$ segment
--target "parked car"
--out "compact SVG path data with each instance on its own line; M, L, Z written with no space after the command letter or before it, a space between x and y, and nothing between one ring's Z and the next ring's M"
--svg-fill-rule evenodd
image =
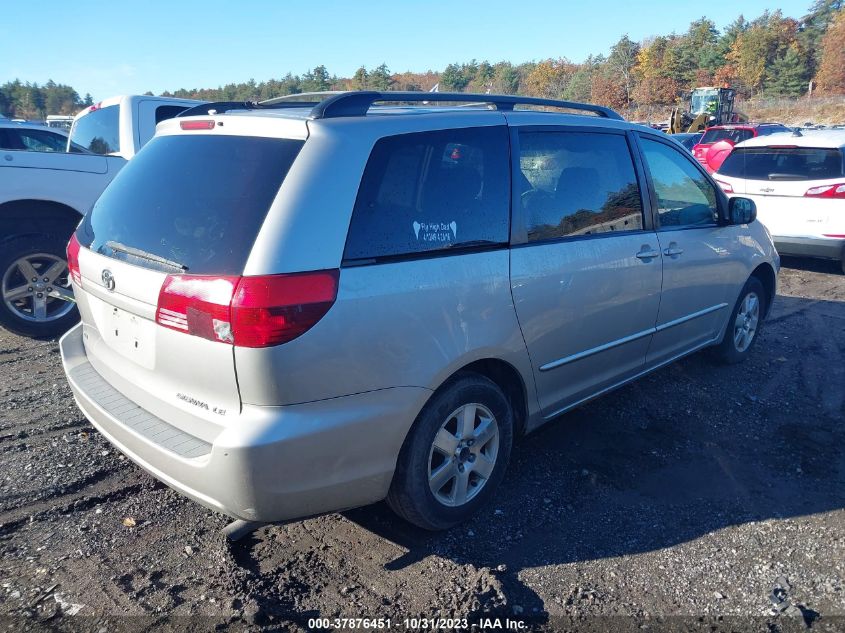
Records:
M681 144L686 149L691 152L694 146L699 143L703 135L703 132L697 132L695 133L680 133L669 135L669 137Z
M12 150L46 152L66 152L68 143L68 133L41 125L26 123L15 123L4 120L0 122L0 150Z
M123 96L109 99L85 109L77 115L69 138L60 131L46 127L3 122L0 126L0 138L16 138L0 148L0 262L0 326L21 335L48 337L63 334L78 318L67 275L65 248L68 239L82 217L122 167L153 135L157 123L199 103L191 100L137 96Z
M626 123L614 112L598 106L494 95L350 92L295 107L289 103L239 110L228 104L206 104L160 125L157 135L108 187L70 240L67 257L82 319L59 343L67 376L80 409L114 446L163 482L210 508L247 521L280 521L385 500L403 518L426 529L445 529L467 518L494 495L509 460L513 439L582 403L697 350L713 346L722 359L736 363L750 354L775 292L778 258L770 237L755 219L752 201L727 198L693 158L663 133ZM593 116L512 109L520 104L580 109ZM407 105L425 100L490 104L491 108Z
M744 123L740 124L720 125L707 128L699 143L694 146L692 150L694 157L711 174L716 171L736 144L754 137L789 131L791 129L779 123Z
M45 124L47 127L66 130L70 130L72 126L75 117L66 115L48 115L45 120Z
M728 196L741 196L754 200L759 210L759 217L771 233L776 247L781 254L839 260L845 273L845 168L842 163L845 152L845 130L815 130L792 134L779 134L751 139L738 144L714 176Z

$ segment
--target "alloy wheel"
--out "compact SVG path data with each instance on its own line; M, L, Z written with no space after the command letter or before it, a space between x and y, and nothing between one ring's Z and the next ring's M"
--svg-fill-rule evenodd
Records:
M61 318L74 309L74 300L70 285L66 260L48 253L33 253L15 260L4 272L0 289L4 303L14 315L25 321L47 323Z
M758 329L760 313L760 302L757 294L753 292L749 292L745 297L737 313L734 325L734 344L737 351L741 353L749 348Z
M483 488L491 476L495 467L499 446L499 428L495 417L487 407L477 403L464 404L445 419L434 438L429 455L428 477L430 490L439 503L452 507L464 505L476 496Z

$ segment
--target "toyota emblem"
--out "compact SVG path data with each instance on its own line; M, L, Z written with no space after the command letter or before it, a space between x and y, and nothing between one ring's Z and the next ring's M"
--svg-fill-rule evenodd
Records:
M109 291L113 291L115 288L115 280L113 275L111 271L107 269L103 269L101 276L101 279L103 284Z

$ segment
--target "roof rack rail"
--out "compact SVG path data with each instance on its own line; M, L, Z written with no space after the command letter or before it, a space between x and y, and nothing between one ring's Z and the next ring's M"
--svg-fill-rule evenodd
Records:
M512 111L516 105L529 105L553 107L590 112L609 119L624 120L621 115L609 108L583 103L522 96L461 93L391 91L380 92L373 91L350 91L332 95L316 104L311 111L311 117L315 119L364 116L375 102L411 102L415 103L446 102L476 103L490 105L501 111Z
M283 107L290 103L295 103L297 107L312 106L316 105L326 98L341 94L345 94L345 91L322 91L320 92L311 92L293 93L264 100L258 103L262 106L278 106ZM302 98L308 98L307 100Z
M231 110L255 109L259 104L249 101L221 101L219 102L210 102L191 107L179 113L176 118L181 117L215 114L221 114Z
M289 108L312 108L320 104L321 100L327 95L330 97L341 93L335 92L327 92L325 93L296 93L259 102L251 101L224 101L204 103L190 108L178 114L177 117L198 116L213 114L221 114L233 110L274 109ZM297 100L303 97L308 97L308 100Z

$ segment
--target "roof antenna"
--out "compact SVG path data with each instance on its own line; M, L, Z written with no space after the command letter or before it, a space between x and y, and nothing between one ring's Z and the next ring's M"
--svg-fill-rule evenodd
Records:
M795 137L803 137L803 135L798 127L793 130L792 136Z

